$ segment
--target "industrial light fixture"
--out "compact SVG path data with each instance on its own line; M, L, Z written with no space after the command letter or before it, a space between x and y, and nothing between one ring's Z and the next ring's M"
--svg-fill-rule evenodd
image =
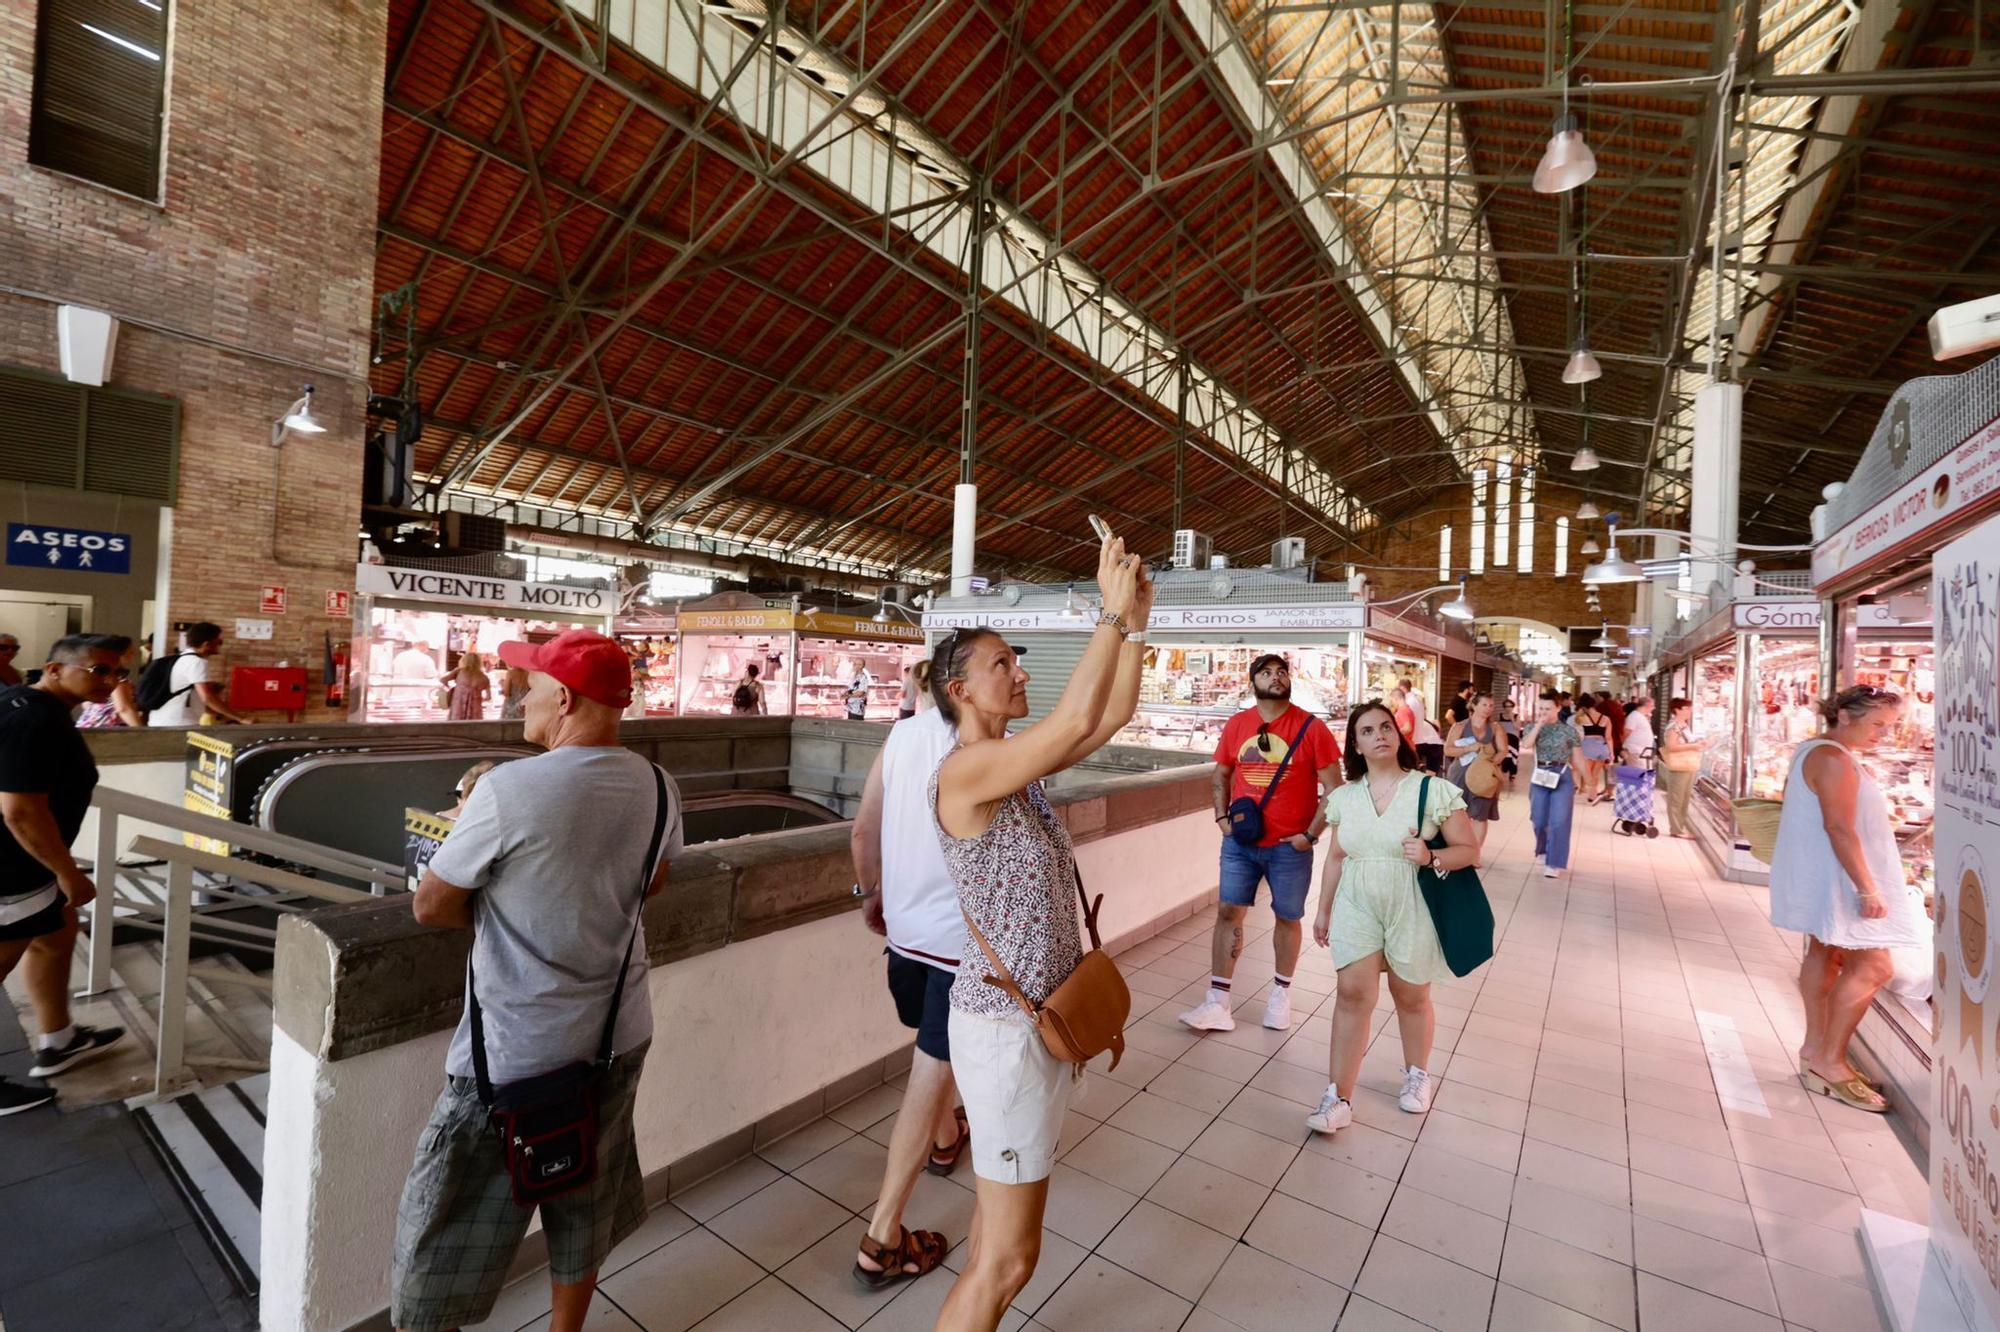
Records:
M1600 621L1600 634L1588 645L1594 648L1605 650L1614 649L1619 645L1609 637L1608 628L1608 621Z
M1571 471L1595 471L1601 466L1601 462L1594 449L1586 443L1578 448L1572 458L1570 465Z
M1587 498L1577 509L1575 516L1578 521L1587 521L1598 520L1601 516L1601 512L1592 499Z
M312 415L311 404L314 391L312 384L305 384L303 388L303 393L272 426L272 443L274 447L280 445L288 432L312 434L326 433L327 428Z
M1599 362L1589 349L1586 341L1580 336L1577 344L1562 373L1562 382L1569 384L1581 384L1591 382L1601 378L1602 370Z
M1439 607L1439 614L1454 620L1469 622L1475 618L1475 612L1465 595L1466 578L1462 576L1459 582L1458 594L1455 599Z
M1587 537L1580 547L1580 553L1587 555L1595 555L1601 553L1601 547L1594 537Z
M1533 176L1533 189L1543 194L1564 193L1585 184L1596 175L1597 163L1578 126L1578 118L1565 112L1553 124L1551 138Z
M1610 526L1607 551L1604 560L1587 566L1580 578L1584 585L1593 586L1645 582L1648 576L1639 565L1619 557L1616 546L1616 527Z
M890 617L885 605L878 605L878 609L871 617L872 622L878 624L886 624L890 622Z
M1073 581L1068 587L1064 606L1059 613L1059 618L1068 621L1079 621L1085 618L1084 613L1076 602Z

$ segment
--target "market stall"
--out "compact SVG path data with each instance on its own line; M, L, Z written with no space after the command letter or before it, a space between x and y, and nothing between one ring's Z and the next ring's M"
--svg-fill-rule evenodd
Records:
M577 626L607 631L617 598L610 586L592 587L567 583L531 583L479 574L365 563L356 566L348 720L359 722L446 721L449 709L442 692L467 653L477 654L491 683L480 716L495 720L501 715L505 671L497 656L499 644L509 640L540 640Z
M1411 681L1415 696L1423 702L1427 716L1437 724L1444 694L1464 677L1463 671L1446 682L1441 661L1447 650L1466 651L1466 646L1431 624L1370 607L1367 631L1362 640L1361 700L1383 699L1404 680Z
M2000 506L2000 359L1961 375L1917 380L1897 390L1850 482L1815 517L1814 586L1829 610L1820 639L1822 673L1834 689L1865 683L1892 690L1905 699L1898 729L1864 760L1889 798L1910 879L1931 893L1936 725L1936 650L1933 638L1934 611L1954 590L1933 587L1931 553L1973 530ZM1884 1093L1911 1117L1921 1139L1929 1134L1932 1011L1929 1005L1895 998L1885 990L1858 1033L1893 1086Z
M1768 882L1768 868L1750 854L1748 841L1739 830L1731 802L1740 797L1778 798L1782 793L1794 747L1817 732L1814 708L1820 695L1819 604L1802 594L1795 596L1749 596L1731 602L1668 646L1666 671L1673 697L1687 697L1692 704L1692 730L1703 746L1693 805L1698 843L1721 874L1738 882Z
M848 696L859 682L864 719L894 721L899 711L902 670L923 656L923 631L916 625L899 621L886 622L806 608L795 610L788 601L769 604L743 593L727 593L681 607L677 623L680 636L679 694L681 715L730 715L737 686L746 679L748 666L757 666L767 714L836 718L848 716Z
M634 684L634 704L629 716L674 716L679 712L678 669L679 649L676 618L671 614L652 613L641 617L620 618L615 624L615 636L632 661Z
M1293 701L1340 729L1355 700L1370 696L1358 690L1366 606L1350 598L1345 582L1315 583L1287 570L1171 571L1156 575L1160 599L1153 612L1136 716L1115 742L1203 752L1213 749L1228 718L1251 704L1249 664L1264 651L1284 653L1293 671ZM923 628L934 636L954 628L991 627L1026 646L1031 716L1043 715L1061 693L1097 619L1092 588L1080 583L1073 591L1006 585L983 594L941 599L924 614Z

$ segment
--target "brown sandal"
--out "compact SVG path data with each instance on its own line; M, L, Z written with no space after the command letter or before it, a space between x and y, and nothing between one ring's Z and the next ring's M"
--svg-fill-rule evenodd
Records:
M858 1283L868 1290L877 1291L896 1283L925 1275L940 1265L947 1252L946 1238L940 1232L904 1229L896 1245L883 1245L864 1233L860 1246L860 1254L880 1267L881 1271L869 1271L856 1261L852 1272Z
M969 1143L970 1129L963 1106L954 1108L954 1114L958 1129L957 1139L951 1147L942 1151L933 1147L925 1168L928 1173L946 1178L952 1174Z

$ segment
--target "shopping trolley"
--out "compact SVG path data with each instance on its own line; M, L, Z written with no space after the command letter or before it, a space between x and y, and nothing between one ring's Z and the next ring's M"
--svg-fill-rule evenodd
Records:
M1614 768L1614 830L1622 835L1655 838L1659 835L1654 820L1655 773L1649 762L1648 766L1620 764ZM1650 761L1656 752L1648 749L1644 757Z

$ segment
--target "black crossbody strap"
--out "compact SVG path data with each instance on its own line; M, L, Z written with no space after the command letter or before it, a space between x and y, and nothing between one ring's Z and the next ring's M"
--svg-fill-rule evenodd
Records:
M1297 752L1314 719L1309 715L1296 734L1258 805L1258 809L1261 814L1275 794L1292 758Z
M669 801L664 774L656 764L649 764L655 778L657 800L655 822L640 872L639 895L631 929L626 941L617 978L595 1061L601 1067L608 1067L612 1059L612 1046L632 949L642 923L644 906L663 838L669 810ZM475 989L472 953L469 949L467 963L467 998L470 1014L471 1051L477 1090L482 1104L490 1106L494 1099L484 1044L482 1013Z

